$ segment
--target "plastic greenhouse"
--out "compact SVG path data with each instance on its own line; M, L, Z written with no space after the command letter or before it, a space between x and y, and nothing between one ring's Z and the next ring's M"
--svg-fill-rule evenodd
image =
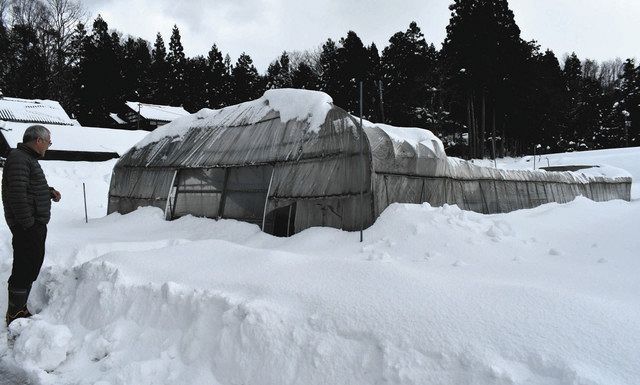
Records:
M114 169L111 181L108 212L128 213L140 206L155 206L164 210L167 219L174 219L188 214L213 218L230 218L258 224L265 232L281 236L290 235L313 226L327 226L355 231L370 226L384 209L393 202L418 203L427 202L434 206L456 204L461 208L484 213L495 213L533 207L550 202L566 202L581 194L598 202L613 199L630 199L631 178L626 176L608 177L569 172L505 170L477 166L459 159L446 157L441 141L427 130L412 128L401 128L366 122L360 127L358 119L333 104L329 95L315 91L282 89L267 91L260 99L217 110L206 109L174 121L153 131L119 160Z

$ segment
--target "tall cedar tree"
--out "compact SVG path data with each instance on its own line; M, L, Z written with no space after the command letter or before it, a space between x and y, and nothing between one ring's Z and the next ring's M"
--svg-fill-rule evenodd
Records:
M78 100L80 105L78 109L78 119L83 125L98 126L105 126L109 124L109 113L120 108L123 101L122 82L119 57L120 51L119 37L116 33L109 35L108 30L108 25L99 15L93 23L92 34L83 38L81 53L78 64L79 68L77 80L79 89Z
M444 83L453 113L459 121L466 121L469 133L470 147L470 156L484 156L487 152L487 131L491 132L491 137L496 137L498 133L504 141L511 137L509 147L514 151L523 151L527 144L519 143L517 128L524 122L518 113L524 102L518 95L526 79L524 68L530 50L520 37L520 30L515 22L513 13L509 8L506 0L457 0L450 6L451 16L441 54L442 58L441 65Z
M6 81L8 73L9 65L9 39L8 32L5 26L4 21L4 17L0 14L0 95L2 92L6 92Z
M87 34L84 24L80 23L76 27L73 34L70 46L69 59L69 68L67 73L64 97L59 101L65 110L73 117L77 119L84 107L81 98L82 85L81 76L83 72L80 64L84 64L83 59L86 55L85 51L89 45L86 44Z
M150 102L157 104L167 104L170 100L169 71L169 67L166 56L167 56L165 44L163 39L160 33L157 34L152 53L150 75Z
M557 143L561 138L561 134L565 131L566 123L566 86L558 60L554 53L550 50L546 50L543 54L535 54L534 61L533 81L536 87L532 96L532 125L539 128L535 132L537 143L542 145L545 152L548 146L550 151L558 150Z
M147 41L139 38L135 40L130 37L125 42L123 48L122 67L122 76L124 83L124 88L123 92L125 100L146 102L150 102L150 86L149 79L151 64L151 57Z
M292 72L290 66L290 58L286 51L284 51L278 60L276 60L270 64L267 70L266 79L267 89L283 88L292 88Z
M243 52L238 59L231 71L235 90L233 96L233 103L239 103L258 98L261 96L265 88L262 79L254 65L250 56Z
M560 149L564 151L579 150L583 150L588 149L593 146L593 133L597 131L603 122L601 121L602 107L600 99L602 91L600 85L590 77L584 76L582 63L575 53L573 53L565 59L563 74L567 87L567 100L568 104L567 113L567 128L562 138L559 142Z
M301 89L314 90L320 90L320 79L316 73L310 65L303 61L300 61L297 66L292 72L292 87Z
M225 63L221 52L214 43L207 56L206 89L206 99L205 103L208 108L217 109L225 106L227 103L231 88L230 83L230 74Z
M335 76L337 80L338 88L336 95L332 95L335 103L354 115L359 113L359 83L363 82L364 90L370 93L373 91L373 86L369 84L371 68L367 49L355 32L349 31L346 36L340 40L340 46L337 51L337 73ZM369 99L366 94L362 96L366 99Z
M433 101L436 84L436 48L432 45L428 45L420 29L414 21L405 32L397 32L389 39L389 45L382 51L382 76L384 88L384 103L386 119L389 123L404 126L428 127L430 122L424 119L434 111Z
M186 69L187 65L185 56L178 27L174 25L169 45L169 52L167 56L167 63L169 67L169 77L166 79L169 84L169 103L172 105L178 106L183 104L186 97Z
M623 64L622 71L614 89L611 101L610 100L611 107L607 113L605 123L598 134L597 142L604 147L616 147L637 146L640 140L640 65L636 69L634 59L628 59Z
M25 98L40 98L48 93L48 82L47 78L49 73L46 58L39 42L37 34L34 28L29 25L26 24L22 25L14 25L8 35L8 45L6 49L5 66L1 71L7 73L3 76L4 80L3 93L8 95Z
M207 105L207 76L208 68L207 61L203 56L199 55L195 57L187 59L186 76L186 88L189 92L185 92L182 103L181 103L187 111L196 111L208 106Z
M336 43L332 39L328 39L322 46L320 57L319 59L321 68L321 90L334 98L334 103L342 107L336 100L335 96L339 94L340 90L339 79L338 54L338 48Z

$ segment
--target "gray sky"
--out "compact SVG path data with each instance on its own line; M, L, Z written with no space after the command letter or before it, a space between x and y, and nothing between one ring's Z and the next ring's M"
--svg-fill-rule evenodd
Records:
M428 41L440 48L450 16L448 6L452 0L338 0L316 1L293 0L83 0L91 15L91 22L99 12L112 29L131 35L141 37L153 42L157 31L161 33L167 46L174 23L179 27L186 56L205 55L215 42L224 54L229 53L234 63L242 51L250 55L259 71L263 73L268 65L284 51L314 49L330 38L336 40L345 36L348 30L354 30L366 45L375 42L380 51L388 44L388 40L395 32L407 30L410 21L416 21ZM543 49L551 48L561 61L565 53L576 52L581 59L590 58L600 61L615 58L640 57L640 0L510 0L510 6L522 31L522 37L527 40L536 39Z

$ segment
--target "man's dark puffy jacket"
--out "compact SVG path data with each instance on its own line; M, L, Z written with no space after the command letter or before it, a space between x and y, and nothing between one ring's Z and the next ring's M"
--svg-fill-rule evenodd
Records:
M40 156L37 152L20 142L16 149L12 150L6 159L2 179L2 199L6 221L9 227L20 226L26 229L34 225L35 221L45 225L49 222L51 206L51 193L44 174L37 160Z

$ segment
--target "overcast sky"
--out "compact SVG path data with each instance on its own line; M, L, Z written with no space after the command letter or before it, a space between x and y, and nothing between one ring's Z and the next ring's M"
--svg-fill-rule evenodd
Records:
M388 40L395 32L407 30L410 21L416 21L428 41L440 48L450 16L448 6L452 0L329 0L323 1L282 0L83 0L92 20L100 13L110 26L124 34L145 38L153 43L157 31L161 33L168 47L172 27L175 23L180 31L186 56L206 55L214 42L224 54L229 53L234 63L242 51L249 54L260 72L264 73L268 64L285 51L313 49L321 45L329 38L336 40L345 36L348 30L354 30L366 45L375 42L380 52L388 44ZM525 40L536 39L543 49L551 48L561 61L564 54L575 51L581 59L590 58L600 61L615 58L640 57L640 0L510 0L510 5Z

